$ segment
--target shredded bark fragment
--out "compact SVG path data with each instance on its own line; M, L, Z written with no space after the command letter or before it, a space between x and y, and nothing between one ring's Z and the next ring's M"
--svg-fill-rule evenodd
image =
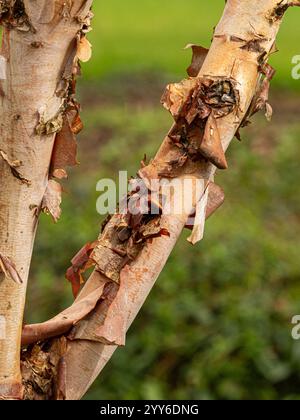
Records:
M246 44L240 47L241 49L249 51L256 53L261 53L265 52L265 50L261 43L266 41L268 40L259 38L257 39L253 39L246 42Z
M120 271L124 264L124 260L127 254L126 251L121 248L104 246L100 242L95 248L91 257L96 266L96 270L103 274L109 279L119 284L119 275Z
M273 9L267 17L267 18L270 24L273 24L282 19L285 13L288 9L290 7L296 6L300 7L300 2L298 1L294 1L285 3L285 0L281 0L277 5L274 10Z
M4 151L0 150L1 157L3 158L3 159L10 167L15 169L16 168L20 167L22 164L23 163L19 160L11 160L8 156Z
M208 186L207 186L203 195L199 202L197 203L196 208L195 216L194 225L192 232L192 233L188 239L189 242L193 245L194 245L202 240L204 235L205 223L207 211L207 207L209 194L209 190Z
M239 101L239 94L235 87L235 81L226 78L215 80L207 78L189 78L178 84L168 85L168 86L162 98L162 102L165 108L171 112L176 124L168 136L180 147L187 142L184 149L191 149L187 152L187 156L193 160L199 159L199 155L208 160L220 169L227 169L227 163L220 139L217 120L224 117L238 109ZM165 170L161 173L168 175Z
M201 154L218 168L221 169L227 169L228 165L226 159L223 149L216 119L212 113L208 118L205 128L204 135L200 147Z
M256 93L253 98L252 102L243 122L241 127L245 126L249 124L249 119L259 111L264 110L266 118L270 123L273 113L273 109L269 102L269 97L270 83L276 72L274 68L268 64L265 64L259 68L260 72L266 77L260 81Z
M67 174L66 170L62 169L55 169L54 171L53 169L52 175L54 178L62 180L62 179L66 179L68 178L68 174Z
M162 209L160 201L153 200L150 195L150 189L149 191L141 178L131 179L132 190L127 199L127 212L124 214L117 214L104 224L105 228L100 236L90 257L95 264L95 269L113 282L119 284L120 280L120 273L123 267L130 261L134 260L141 251L146 242L162 236L168 236L169 232L160 224L160 214ZM158 214L152 214L154 207Z
M83 37L79 37L78 41L77 50L77 57L80 61L84 62L88 62L91 58L92 54L92 46L91 44L86 37L87 36L81 36Z
M120 283L118 286L110 287L106 291L106 296L101 304L103 316L96 328L88 329L89 318L88 317L77 324L73 329L69 337L72 340L76 339L94 341L109 345L125 346L128 314L127 303L128 298L127 275L127 266L120 272Z
M78 165L77 156L77 144L74 132L79 130L76 128L72 128L70 120L67 114L63 118L63 123L62 128L56 135L51 160L50 173L55 177L60 178L65 178L67 175L66 168L69 167Z
M267 63L263 63L259 68L259 71L270 81L271 81L276 73L276 71L272 66Z
M63 387L61 382L63 378L59 378L59 374L61 374L60 365L61 360L67 349L67 339L63 337L58 340L35 345L25 350L21 353L21 364L22 378L24 390L24 400L46 400L57 399L57 393L62 398Z
M193 52L191 65L187 68L187 74L192 77L196 77L199 73L201 69L209 50L206 48L193 44L189 44L184 48L187 49L192 48L192 54Z
M74 257L71 261L71 267L67 270L66 275L66 279L70 282L72 286L72 290L74 298L78 296L80 289L81 285L86 281L84 280L83 273L94 264L91 255L94 249L98 242L94 242L92 243L87 243Z
M197 80L191 78L189 79L185 79L179 83L171 84L168 85L164 94L161 100L163 105L171 114L176 121L180 117L183 109L185 105L190 98L193 90L197 84Z
M104 293L105 287L109 282L103 282L100 286L85 296L77 300L68 308L53 318L41 324L29 325L24 325L22 332L22 346L26 346L68 333L72 327L87 316L96 306L99 302L105 298Z
M186 79L179 83L168 85L166 90L161 100L164 107L170 111L176 122L182 117L190 126L197 117L202 120L208 117L214 108L216 118L224 117L235 110L239 102L238 93L234 85L234 80L226 79L215 80L207 78L191 78Z
M40 117L40 123L38 127L39 132L47 131L56 132L56 136L51 161L50 172L53 177L60 179L67 178L67 174L66 167L70 166L74 166L78 164L77 157L77 148L76 135L79 134L83 127L82 121L80 117L80 104L75 100L76 86L76 78L80 71L79 59L86 61L90 53L87 48L91 49L91 45L84 36L80 32L75 40L74 39L69 48L64 66L63 74L56 91L57 96L62 102L61 106L56 114L54 109L53 115L49 122L45 124L46 117L44 115Z

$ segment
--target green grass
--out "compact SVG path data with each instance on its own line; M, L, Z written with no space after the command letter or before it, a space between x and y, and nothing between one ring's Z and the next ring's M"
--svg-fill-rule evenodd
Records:
M99 79L108 74L151 70L173 74L177 77L183 77L185 70L190 59L189 52L183 51L185 45L192 42L209 47L213 28L220 18L224 5L224 0L212 0L208 1L192 0L183 1L179 0L129 0L111 0L107 2L95 1L94 9L95 17L93 23L93 30L89 36L93 44L93 60L83 67L85 76L91 79ZM291 60L294 55L300 55L300 50L296 35L299 27L300 10L295 8L288 11L284 20L277 44L280 51L272 58L271 62L278 72L274 82L277 86L286 87L296 90L300 88L300 80L293 80L291 76L292 65Z

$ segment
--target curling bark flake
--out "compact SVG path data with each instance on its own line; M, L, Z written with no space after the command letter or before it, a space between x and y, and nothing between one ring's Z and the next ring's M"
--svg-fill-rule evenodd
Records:
M12 263L7 271L0 263L0 314L5 320L5 340L0 340L0 397L5 398L22 398L22 392L20 368L20 349L22 322L27 282L35 234L40 211L46 209L56 219L59 215L59 186L53 191L53 181L49 184L49 168L56 134L62 128L64 120L71 117L67 113L68 108L74 107L73 94L74 76L77 68L75 59L77 46L89 25L91 1L85 0L38 0L1 0L0 5L0 21L3 26L3 36L0 60L0 169L1 173L0 194L0 257ZM21 281L17 282L7 273L13 270Z

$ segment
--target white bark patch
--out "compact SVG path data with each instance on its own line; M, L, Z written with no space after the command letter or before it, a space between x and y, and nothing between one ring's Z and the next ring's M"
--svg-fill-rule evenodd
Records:
M6 58L1 55L0 56L0 80L6 80L6 72L7 62Z
M39 123L36 129L37 134L43 135L44 134L49 134L57 132L61 130L63 123L62 110L65 99L54 96L43 106L39 109L39 113L40 117Z

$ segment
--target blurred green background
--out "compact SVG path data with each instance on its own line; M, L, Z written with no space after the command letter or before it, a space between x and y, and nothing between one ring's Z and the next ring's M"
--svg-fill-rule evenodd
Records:
M300 260L299 256L300 234L300 153L299 98L300 82L291 78L292 57L299 54L299 10L293 9L287 13L278 41L279 53L273 56L272 63L278 71L273 84L271 100L274 110L273 122L269 125L262 116L255 117L255 123L242 131L243 143L234 141L228 154L230 170L218 174L217 181L226 191L226 203L207 223L205 239L194 248L186 242L187 232L183 235L139 316L129 333L126 347L118 351L86 396L92 399L300 399L300 343L291 339L291 318L300 312ZM189 42L209 46L213 26L218 22L225 1L175 0L111 0L107 2L95 0L93 30L89 36L93 44L94 59L83 67L84 76L79 83L79 97L82 103L85 128L79 139L79 155L81 166L70 171L70 176L64 187L63 217L55 226L47 216L42 217L33 259L26 317L26 322L37 322L49 318L72 302L71 290L63 275L71 259L84 244L97 238L101 218L96 212L96 182L103 177L117 179L118 170L127 170L134 175L144 154L150 156L154 154L171 123L171 118L159 103L165 83L183 79L191 54L181 49Z

